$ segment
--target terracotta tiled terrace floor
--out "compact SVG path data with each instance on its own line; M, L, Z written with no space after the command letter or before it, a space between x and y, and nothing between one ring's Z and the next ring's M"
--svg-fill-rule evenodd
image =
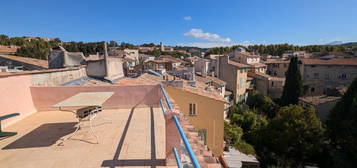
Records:
M15 136L0 140L0 167L5 167L9 168L16 167L47 167L108 167L164 167L165 149L165 126L164 117L160 108L150 108L123 109L111 109L102 111L94 121L94 132L99 136L99 144L92 144L96 142L89 132L89 125L87 122L73 138L68 140L61 146L62 139L70 135L75 130L76 120L74 114L62 111L56 111L38 112L24 119L5 129L7 131L15 131L19 133ZM100 116L112 119L112 123L109 123Z

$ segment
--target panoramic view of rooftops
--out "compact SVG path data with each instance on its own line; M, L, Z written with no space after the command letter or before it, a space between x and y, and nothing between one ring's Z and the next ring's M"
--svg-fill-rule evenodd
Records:
M269 1L257 0L204 0L164 0L146 1L142 0L70 1L38 0L32 1L13 0L2 2L0 32L0 168L97 168L101 167L152 168L343 168L357 168L357 0L273 0Z

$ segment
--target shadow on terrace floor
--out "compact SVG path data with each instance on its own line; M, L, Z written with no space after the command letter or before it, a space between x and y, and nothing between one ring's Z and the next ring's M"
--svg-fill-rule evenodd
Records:
M39 147L48 147L54 145L61 138L75 131L75 125L78 123L74 122L69 122L65 123L51 123L43 124L32 131L21 137L3 148L2 147L3 150L12 149L30 148Z

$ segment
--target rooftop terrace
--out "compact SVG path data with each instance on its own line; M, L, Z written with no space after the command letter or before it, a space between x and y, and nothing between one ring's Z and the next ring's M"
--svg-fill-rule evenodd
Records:
M203 142L199 139L196 131L191 123L185 117L173 100L169 98L161 84L145 82L141 85L122 86L118 85L74 86L32 86L30 74L18 75L0 78L0 83L7 85L6 89L0 89L3 93L0 97L2 108L0 116L13 113L19 113L21 115L3 123L3 130L18 132L15 136L0 139L0 165L6 167L171 167L180 167L180 165L189 165L195 167L220 167L216 160ZM62 141L76 130L78 121L73 113L62 111L52 106L81 92L112 92L113 94L103 105L104 110L98 114L97 118L93 122L93 131L98 137L98 144L95 137L89 134L90 128L86 122L76 135L64 142ZM103 118L108 118L113 121L109 122Z
M10 131L18 131L17 135L0 141L0 162L2 166L7 167L113 167L117 166L130 167L134 166L141 167L150 166L165 167L165 121L161 108L156 108L142 107L144 108L122 109L114 109L104 110L100 115L112 119L112 123L100 119L94 120L94 132L99 136L99 144L96 144L95 138L88 134L89 126L85 126L72 138L62 143L63 138L68 136L75 130L76 120L72 113L60 111L48 111L38 112L7 128Z

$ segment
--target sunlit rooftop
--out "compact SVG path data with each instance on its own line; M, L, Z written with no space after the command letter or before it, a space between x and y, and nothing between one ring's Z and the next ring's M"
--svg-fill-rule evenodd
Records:
M99 144L96 143L96 138L89 133L89 125L84 125L75 136L63 142L63 140L75 130L76 123L76 119L72 112L61 111L50 111L38 112L7 128L8 131L18 131L17 135L0 141L0 161L2 166L7 167L113 167L117 166L140 167L150 166L165 167L165 127L164 116L160 108L141 107L143 108L125 109L108 109L99 114L93 124L94 133L98 136ZM106 119L110 118L111 122Z

